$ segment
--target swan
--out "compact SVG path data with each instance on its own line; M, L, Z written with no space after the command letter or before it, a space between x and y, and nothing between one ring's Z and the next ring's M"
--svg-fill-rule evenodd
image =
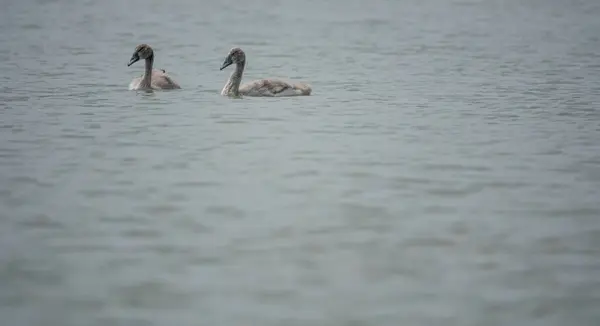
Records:
M241 95L250 96L276 97L289 96L306 96L311 94L312 90L308 84L304 83L291 83L278 79L273 78L253 80L240 86L243 73L245 67L246 59L244 51L240 47L235 47L230 50L220 69L221 70L235 63L236 65L235 69L230 76L229 79L221 91L221 95L226 96L232 96L236 97Z
M145 59L145 71L143 75L132 80L129 86L129 90L158 89L177 89L181 88L166 72L164 69L153 69L154 53L151 47L146 44L139 44L136 48L127 66L130 66L141 59Z

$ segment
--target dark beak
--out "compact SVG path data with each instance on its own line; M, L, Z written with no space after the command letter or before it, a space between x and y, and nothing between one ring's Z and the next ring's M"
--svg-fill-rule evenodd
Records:
M140 58L138 54L136 53L134 53L131 58L127 66L131 66L134 63L140 60Z
M220 70L222 70L232 64L233 64L233 60L232 60L231 56L227 56L222 65L220 68Z

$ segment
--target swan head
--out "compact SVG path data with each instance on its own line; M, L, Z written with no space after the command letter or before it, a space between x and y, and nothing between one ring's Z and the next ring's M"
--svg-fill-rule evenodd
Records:
M241 48L237 47L235 47L230 50L223 63L220 69L221 70L235 63L236 64L240 64L245 62L245 54Z
M130 66L134 63L142 59L147 59L153 57L153 51L151 47L149 45L145 44L141 44L137 46L136 47L133 54L130 59L128 66Z

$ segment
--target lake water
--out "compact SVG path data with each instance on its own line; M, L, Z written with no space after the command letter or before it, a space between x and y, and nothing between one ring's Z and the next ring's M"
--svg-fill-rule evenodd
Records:
M3 326L140 325L288 325L396 326L401 325L598 325L600 321L600 25L600 1L371 0L299 1L145 1L5 0L0 15L0 315ZM218 95L232 68L218 71L225 56L234 45L244 48L248 59L244 80L277 76L311 83L314 92L310 97L229 99ZM165 68L183 89L142 94L127 90L130 80L143 72L143 62L125 66L138 43L147 43L154 47L156 68Z

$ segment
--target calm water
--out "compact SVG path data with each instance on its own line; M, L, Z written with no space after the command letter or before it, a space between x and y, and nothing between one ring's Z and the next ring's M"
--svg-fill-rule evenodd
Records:
M567 1L441 1L355 0L315 1L144 1L4 0L0 18L0 314L3 325L261 325L461 325L599 325L600 314L600 1ZM275 99L263 98L228 99L218 95L231 70L217 70L232 46L241 46L249 57L245 79L276 76L307 81L314 87L313 97ZM126 65L137 43L149 43L155 48L157 68L165 68L184 87L180 91L139 93L126 90L131 79L141 74L144 64Z

